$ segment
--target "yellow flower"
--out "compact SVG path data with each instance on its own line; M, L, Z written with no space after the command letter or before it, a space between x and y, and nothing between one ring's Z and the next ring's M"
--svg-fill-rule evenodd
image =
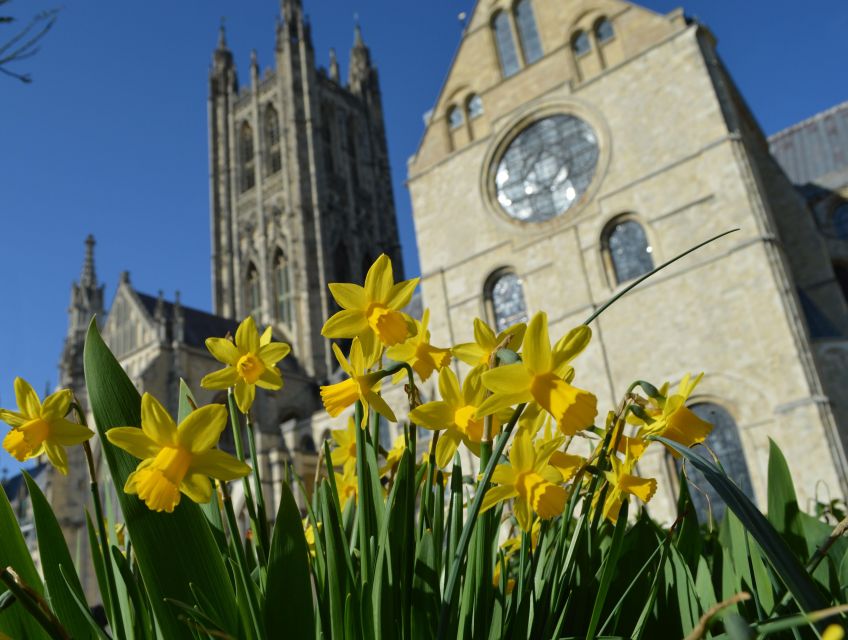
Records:
M142 398L141 413L141 427L115 427L105 433L109 442L143 461L129 476L123 489L127 494L137 494L150 510L172 512L179 503L181 491L196 503L207 503L213 492L209 476L226 482L250 474L249 466L215 447L227 423L227 412L224 406L216 404L203 407L192 412L177 426L162 405L152 395L145 393Z
M343 474L335 473L334 474L341 509L343 510L348 502L353 499L355 504L358 499L358 481L353 467L346 466Z
M520 349L527 325L520 323L509 327L497 335L486 323L478 318L474 320L474 334L475 342L459 344L452 348L453 355L461 361L474 367L481 365L488 365L492 354L508 335L512 337L506 347L516 352Z
M416 334L403 342L387 349L386 356L395 361L408 363L418 375L422 381L426 381L432 374L434 370L441 370L450 363L451 353L449 349L435 347L429 343L430 333L428 329L429 317L429 309L425 309L421 322L413 320L417 330ZM393 382L397 383L407 374L402 369L394 377Z
M332 430L333 439L336 444L336 448L331 453L331 458L333 466L342 466L355 465L357 456L356 443L356 426L353 417L349 417L346 429Z
M411 319L399 310L408 304L418 283L418 278L394 283L391 261L385 254L381 254L370 268L365 279L364 287L349 283L332 283L328 285L335 301L342 309L327 320L322 329L322 336L329 338L348 338L359 337L366 345L374 335L383 345L390 346L401 343L412 333L410 329Z
M492 576L493 587L497 589L500 588L501 574L501 563L499 559L495 563ZM506 594L511 594L515 588L516 582L514 578L507 578L507 579L504 585Z
M521 550L522 539L520 535L506 540L501 544L501 548L505 551L505 555L508 557ZM539 541L541 530L541 520L536 519L533 524L530 533L530 540L531 550L535 551Z
M831 624L826 628L821 636L822 640L842 640L845 636L844 628L837 624Z
M12 427L3 440L3 447L20 462L45 453L51 463L63 474L67 475L68 471L67 457L64 447L80 444L93 436L93 432L84 426L65 419L72 401L72 392L67 389L61 390L46 397L43 404L30 384L18 376L14 382L14 387L18 411L0 409L0 419Z
M628 446L623 463L617 456L611 456L609 460L613 469L604 472L608 484L603 509L603 516L609 519L612 523L616 523L622 502L626 494L632 494L646 504L653 496L656 490L657 484L655 479L647 479L636 476L631 473L638 457ZM593 499L593 509L597 506L601 492L599 489Z
M407 449L407 445L405 435L402 433L395 438L392 448L386 454L386 465L380 469L380 475L384 476L396 468L402 458L403 452Z
M260 338L253 317L248 316L239 326L236 332L235 343L225 338L209 337L206 341L207 350L219 361L228 366L223 369L206 375L201 381L201 387L208 389L226 389L233 386L237 405L242 412L247 413L254 402L256 386L271 390L279 390L283 384L282 378L276 364L290 353L290 347L287 343L271 342L272 334L269 326Z
M412 410L409 415L412 422L428 429L442 432L436 445L436 464L443 469L450 464L460 442L464 443L479 456L479 446L483 438L484 418L475 417L478 409L484 399L486 391L481 382L480 376L483 367L474 368L467 376L461 390L456 376L449 367L445 367L439 374L439 389L442 400L429 402ZM493 437L499 431L501 422L504 418L504 411L493 419Z
M703 442L712 430L712 425L695 414L685 404L694 389L703 377L703 372L692 381L688 373L681 381L676 394L667 396L668 383L661 390L662 398L652 400L651 404L644 410L653 421L649 422L633 414L627 418L629 422L642 425L638 433L638 438L645 438L649 436L661 436L679 443L687 447ZM676 458L681 455L672 449L672 453Z
M363 353L363 348L359 339L354 339L351 346L349 363L336 344L332 345L333 351L340 366L350 377L337 383L320 387L320 394L326 410L330 416L336 417L346 408L352 405L358 400L362 401L364 408L364 414L367 415L369 404L377 412L393 422L397 421L392 410L378 393L381 383L381 372L368 373L372 358Z
M310 555L314 558L316 556L315 535L315 528L309 523L308 518L305 518L301 521L304 528L304 534ZM319 522L317 526L319 533L323 525Z
M591 337L591 330L585 324L575 328L559 341L552 350L549 340L546 314L540 311L531 320L524 337L522 361L498 367L483 374L483 384L494 393L479 409L478 415L485 415L516 404L535 401L554 417L560 430L567 435L573 435L578 431L592 425L597 414L597 398L592 394L568 384L573 377L573 369L567 364L584 349Z
M484 498L481 507L482 512L503 501L515 497L513 512L521 529L529 533L532 529L534 511L541 519L549 519L561 514L564 510L567 497L567 491L558 484L563 480L560 473L549 464L549 459L554 449L553 445L536 452L528 434L520 431L515 437L509 455L510 463L497 465L492 476L492 482L498 485L489 489Z

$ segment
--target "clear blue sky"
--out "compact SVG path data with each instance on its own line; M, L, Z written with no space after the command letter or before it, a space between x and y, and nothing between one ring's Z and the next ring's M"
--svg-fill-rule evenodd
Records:
M2 309L0 316L0 406L14 408L12 381L17 374L31 381L38 391L54 383L65 330L71 280L78 278L87 233L97 236L97 271L111 301L120 270L130 270L135 288L152 294L163 288L169 298L179 288L186 305L210 309L208 172L206 107L208 68L221 16L226 16L228 42L236 57L241 81L248 79L249 50L256 47L262 68L272 64L275 16L279 9L276 0L192 0L125 3L102 0L63 0L59 19L37 56L13 67L34 77L31 86L0 76L0 196ZM763 1L693 0L683 6L718 35L720 52L765 131L770 134L848 98L848 80L844 44L848 26L848 4L843 0L814 0L804 3ZM345 70L356 12L380 73L394 182L408 275L418 272L408 193L404 186L406 160L414 151L423 129L422 114L432 106L460 37L459 12L471 10L472 0L401 1L397 0L305 0L305 9L311 18L317 63L327 65L329 47L335 47ZM38 10L50 8L52 0L16 0L3 8L22 21ZM671 0L649 0L644 5L664 13L680 4ZM4 453L0 453L0 468L17 466ZM13 30L1 27L0 42Z

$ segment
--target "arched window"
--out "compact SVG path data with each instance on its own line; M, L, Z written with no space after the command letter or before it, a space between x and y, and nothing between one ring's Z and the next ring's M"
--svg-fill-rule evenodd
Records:
M462 110L455 106L451 106L448 111L447 117L450 129L452 130L456 129L462 125L464 120Z
M238 144L240 165L241 169L241 192L245 192L253 187L255 183L254 160L254 151L253 134L252 129L247 122L243 122L240 128Z
M291 325L293 317L292 304L292 293L288 263L282 250L278 250L274 262L275 303L275 311L278 321Z
M617 284L637 278L653 269L652 248L648 243L644 230L640 224L634 220L625 220L613 224L605 234L605 248L608 254Z
M574 34L572 41L572 49L576 56L581 56L587 54L591 48L591 43L587 33L581 30Z
M518 275L510 271L504 271L495 275L489 284L487 297L491 308L491 313L498 332L503 330L514 324L527 321L528 317L522 282Z
M690 408L698 417L711 423L713 428L705 443L715 454L727 474L747 496L753 499L753 491L751 481L743 451L742 443L737 425L730 413L723 406L710 402L693 404ZM714 519L719 523L724 515L726 505L710 484L695 467L687 463L686 472L689 483L697 486L690 491L692 500L701 522L705 522L710 505ZM675 458L675 463L679 471L683 459Z
M478 94L471 94L467 102L468 119L475 119L483 114L483 106L481 98Z
M247 315L253 315L254 321L258 322L260 318L261 306L261 293L259 272L252 262L247 269L245 305L248 311Z
M512 35L509 17L507 13L500 11L494 15L492 23L497 49L503 76L508 77L516 73L519 69L519 63L515 46Z
M268 157L266 170L268 174L273 174L281 170L280 134L278 114L275 108L269 104L265 110L264 123L264 132Z
M594 28L596 40L600 45L612 39L615 34L611 22L605 17L597 21Z
M516 5L514 10L515 14L516 24L524 58L525 64L531 64L543 56L542 48L530 0L520 0Z

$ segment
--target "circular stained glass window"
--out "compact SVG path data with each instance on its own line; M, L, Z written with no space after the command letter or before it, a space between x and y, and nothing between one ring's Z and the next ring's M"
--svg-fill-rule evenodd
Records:
M586 122L572 115L554 115L534 122L514 138L498 161L494 178L498 202L510 217L525 222L541 222L562 214L571 208L588 189L598 164L599 152L596 133Z

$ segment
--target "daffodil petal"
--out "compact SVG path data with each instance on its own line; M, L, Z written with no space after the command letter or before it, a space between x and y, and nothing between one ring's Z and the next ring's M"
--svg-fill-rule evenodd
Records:
M444 401L432 401L419 406L412 410L408 416L413 423L432 430L439 430L446 429L454 424L454 418L455 410L453 406Z
M471 366L475 366L486 363L488 359L488 353L476 343L465 343L454 346L451 350L454 356L461 361Z
M212 494L212 486L208 477L199 473L192 473L185 476L179 487L180 491L190 498L194 502L200 504L204 504L210 501Z
M41 416L48 421L66 416L69 410L73 395L70 389L63 389L48 396L44 401L42 405Z
M399 310L408 305L419 282L419 278L402 281L392 286L386 301L386 306L391 309L395 310Z
M477 407L476 417L482 417L497 413L501 411L529 401L532 397L528 391L512 394L506 394L492 395Z
M509 457L511 465L516 473L521 473L533 469L535 454L532 443L529 437L526 433L519 433L515 438L513 442Z
M253 403L255 396L255 385L248 384L242 380L239 380L234 387L234 393L238 407L243 413L247 413L250 409Z
M146 435L141 429L134 427L115 427L106 432L107 440L112 444L126 451L135 457L143 460L155 457L162 447Z
M456 375L448 366L441 369L439 376L439 390L443 400L454 407L460 407L465 404Z
M226 389L236 384L240 377L237 369L233 366L228 366L223 369L210 373L203 377L201 381L201 387L208 389Z
M368 306L369 302L364 288L359 285L348 283L329 283L328 286L333 297L338 304L342 309L353 310L365 310Z
M16 399L20 413L30 419L37 417L41 415L41 404L36 393L30 384L22 378L16 377L14 383L14 387Z
M516 394L525 390L529 391L533 380L533 377L524 364L520 362L504 366L501 366L482 374L483 385L495 394Z
M619 478L618 485L620 489L635 496L645 503L649 502L656 490L657 486L656 480L652 478L642 478L628 474L624 474Z
M13 427L17 427L21 426L29 420L19 413L4 409L0 409L0 419Z
M592 333L590 328L586 325L580 325L571 330L556 343L553 350L553 366L554 372L558 375L563 375L563 366L580 354L588 345L591 339Z
M436 464L441 468L446 468L450 465L452 460L461 440L461 436L455 430L449 430L442 434L437 443L435 455L436 459Z
M272 328L269 324L263 332L259 339L259 343L260 349L266 345L270 344L273 337L273 333Z
M141 427L145 434L155 442L161 446L172 446L176 443L177 429L176 425L171 417L162 405L155 397L148 393L143 394L141 406L141 419L142 423Z
M85 426L67 420L63 418L58 418L50 421L51 432L49 438L50 441L63 446L74 446L82 443L93 437L94 433Z
M525 500L520 499L513 502L513 514L522 530L528 532L531 530L532 526L533 517L528 505Z
M281 360L287 356L291 351L291 347L287 343L279 342L272 342L261 347L258 354L260 358L267 367L276 365Z
M230 481L247 475L252 471L248 465L232 456L218 449L212 449L193 455L190 468L190 472L212 477L224 481Z
M283 380L279 371L275 368L266 368L257 380L255 384L261 388L271 390L279 390L283 385Z
M180 424L177 428L177 443L194 454L205 451L215 446L227 424L227 409L221 404L211 404L192 411Z
M483 350L491 351L496 345L496 335L489 325L479 318L475 318L473 325L474 336L476 344Z
M362 311L354 310L341 310L329 318L322 327L321 335L327 338L352 338L370 330L370 328L366 317Z
M259 342L259 334L252 316L248 316L238 326L235 339L237 348L240 354L251 353L258 353L260 347Z
M365 399L374 410L391 422L398 422L393 411L378 393L370 392L365 394Z
M497 486L489 488L486 493L481 504L480 512L481 514L499 503L519 495L513 486L506 485L504 486Z
M375 261L369 269L366 275L364 286L366 294L371 302L375 301L385 303L389 296L393 285L393 275L391 262L389 258L386 254L381 254Z
M500 464L495 467L491 480L494 483L502 485L513 485L515 481L516 473L510 465Z
M522 358L528 369L536 374L549 372L552 367L552 356L547 324L547 315L543 312L538 312L531 320L525 333L522 350Z
M225 338L215 337L209 337L205 342L207 349L213 357L223 364L234 365L238 361L240 354L238 350L231 340Z
M63 475L68 475L68 469L67 456L64 448L60 445L49 442L44 442L44 450L51 464L60 471Z

